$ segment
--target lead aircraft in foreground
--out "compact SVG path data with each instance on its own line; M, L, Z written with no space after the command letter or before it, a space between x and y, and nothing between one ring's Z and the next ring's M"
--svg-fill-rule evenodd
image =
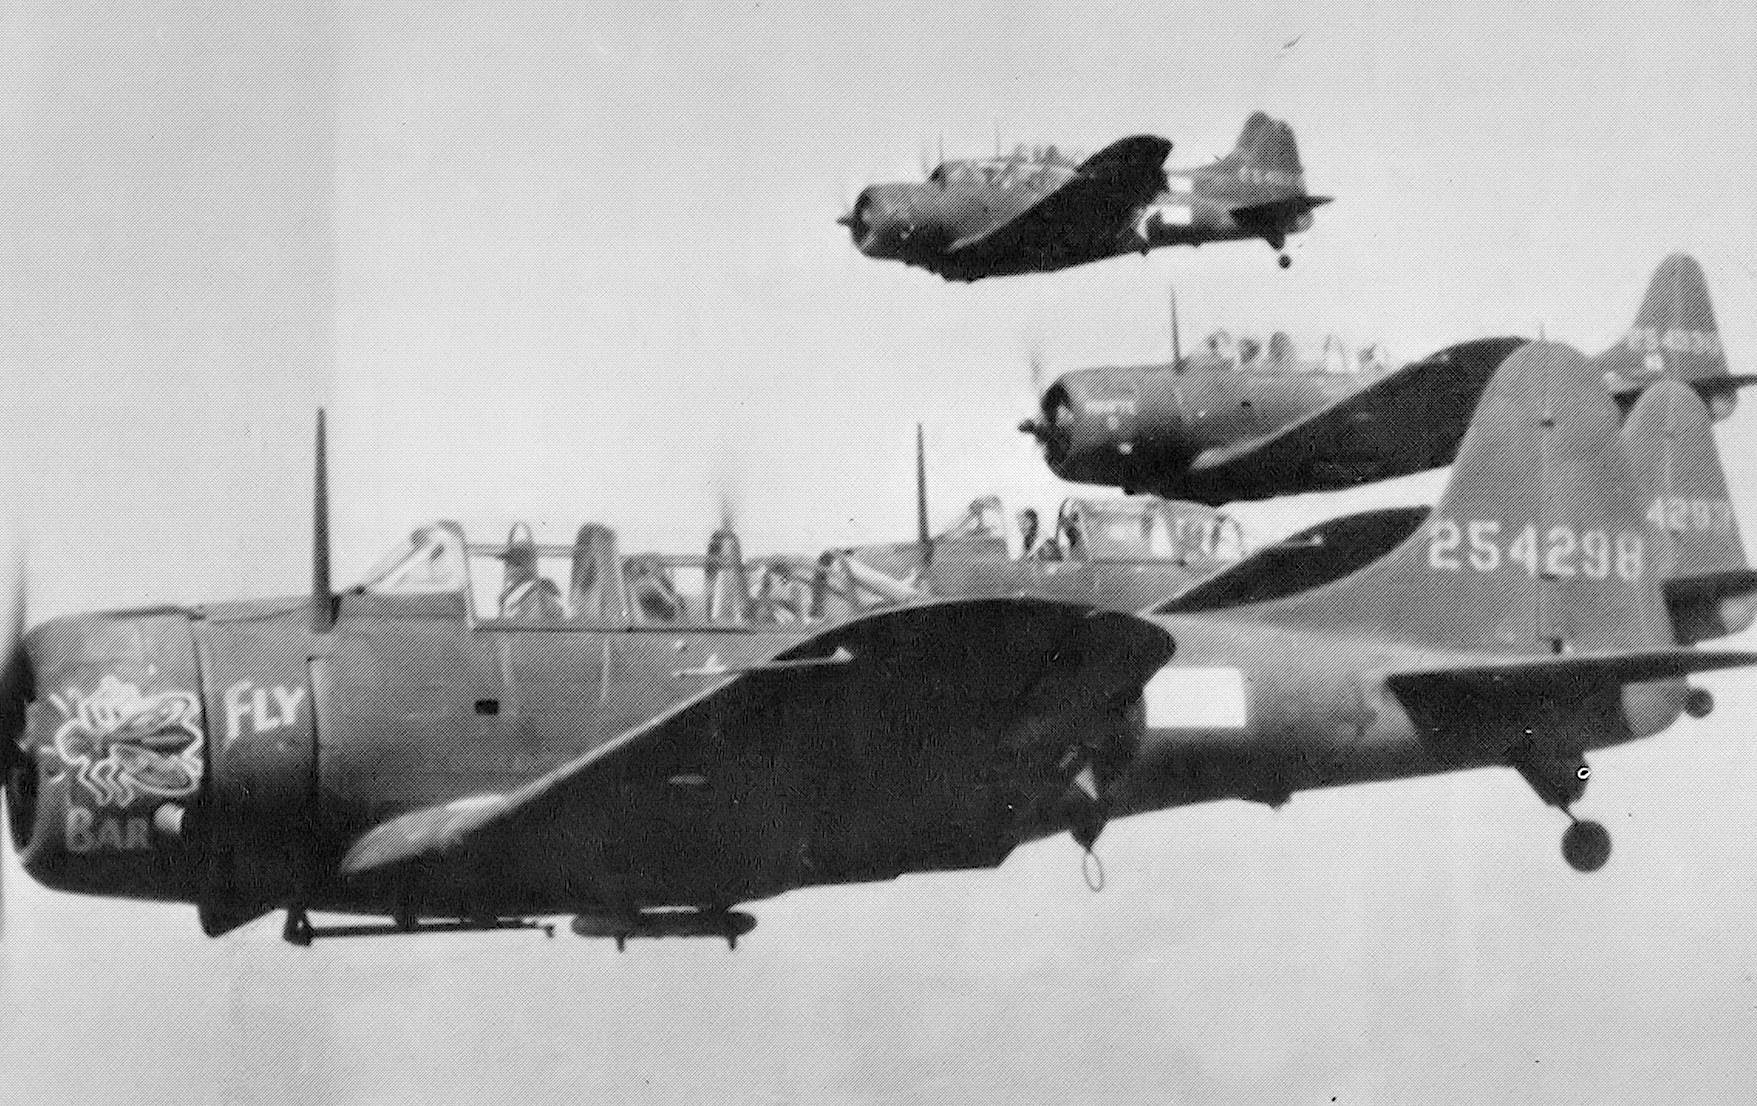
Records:
M472 589L518 590L526 560L500 554L504 582L471 580L472 548L453 525L427 527L364 585L335 595L329 584L320 422L313 590L308 599L125 611L57 619L14 639L0 697L0 745L12 833L27 872L57 890L191 903L211 936L282 909L290 942L332 935L526 927L565 913L579 934L614 938L715 935L734 943L756 920L737 906L799 888L999 864L1020 844L1066 831L1089 850L1109 819L1235 796L1277 805L1299 790L1495 766L1515 768L1544 800L1567 811L1583 792L1588 752L1655 734L1713 704L1690 674L1752 663L1757 654L1692 646L1749 624L1751 583L1699 397L1679 385L1648 389L1625 426L1595 364L1566 347L1534 343L1507 359L1489 387L1437 508L1353 517L1262 558L1247 559L1145 617L1041 599L981 599L902 606L824 626L785 627L649 621L638 616L602 528L583 530L566 594L526 620L472 602ZM1563 840L1568 863L1587 871L1606 862L1609 838L1595 822L1573 822ZM317 927L316 910L369 919Z

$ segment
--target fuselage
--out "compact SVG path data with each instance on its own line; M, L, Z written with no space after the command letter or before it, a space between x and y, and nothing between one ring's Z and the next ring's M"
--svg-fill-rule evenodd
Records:
M1451 464L1489 376L1525 340L1514 336L1475 339L1444 348L1419 361L1392 368L1375 345L1354 353L1332 338L1315 359L1298 355L1290 338L1276 333L1264 343L1219 333L1209 339L1204 350L1172 364L1094 368L1065 373L1043 392L1037 414L1018 426L1037 440L1053 473L1068 481L1112 486L1213 505L1351 487Z
M348 596L330 633L312 635L307 604L295 601L63 619L33 630L28 642L37 692L23 744L36 768L15 772L8 798L22 862L43 883L69 891L199 903L211 933L297 896L311 908L394 915L405 909L511 916L677 905L727 905L817 884L888 878L910 871L997 865L1016 844L1069 829L1075 810L949 839L926 852L888 849L898 824L984 826L1007 780L972 789L962 750L912 748L907 734L857 735L836 723L833 697L799 709L821 711L815 757L860 767L875 786L843 795L827 774L823 794L774 768L775 749L720 749L710 785L695 769L627 785L645 795L639 827L599 824L550 845L571 864L605 874L561 897L531 898L514 872L554 857L519 854L504 873L476 872L464 900L399 882L349 883L332 875L348 844L370 828L407 811L512 792L802 640L804 630L471 624L461 596ZM1277 803L1295 791L1505 763L1499 740L1438 742L1418 730L1380 678L1383 671L1461 659L1314 631L1282 628L1226 612L1159 619L1177 643L1176 656L1150 683L1097 784L1107 817L1235 797ZM1684 689L1677 683L1631 687L1603 745L1660 731L1678 716ZM1001 727L1002 719L973 714L971 727Z

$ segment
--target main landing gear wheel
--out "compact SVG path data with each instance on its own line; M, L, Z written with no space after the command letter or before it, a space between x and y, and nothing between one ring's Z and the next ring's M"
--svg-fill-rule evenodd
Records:
M1588 873L1596 871L1603 867L1610 857L1612 846L1610 835L1602 824L1591 820L1577 820L1571 824L1562 837L1562 854L1567 863L1577 871Z
M1282 253L1278 259L1278 264L1282 269L1286 269L1290 267L1292 262L1289 255Z

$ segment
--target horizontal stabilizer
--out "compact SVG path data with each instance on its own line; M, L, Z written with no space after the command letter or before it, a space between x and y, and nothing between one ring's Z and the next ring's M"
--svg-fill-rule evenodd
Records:
M1729 374L1701 377L1687 381L1703 401L1713 407L1717 400L1734 395L1740 390L1757 383L1757 374ZM1648 387L1646 382L1628 380L1612 373L1606 382L1620 403L1626 405L1630 404Z
M1229 213L1234 222L1244 229L1256 232L1265 232L1272 229L1291 227L1302 216L1317 208L1333 201L1333 197L1301 194L1270 202L1243 205L1231 208Z
M1551 696L1559 688L1566 688L1576 695L1587 690L1683 678L1689 674L1757 664L1757 653L1738 651L1710 651L1679 648L1632 652L1525 657L1484 665L1395 673L1386 677L1386 684L1401 697L1439 692L1456 702L1488 696L1500 701L1528 694Z
M1739 569L1696 576L1680 577L1666 580L1664 586L1668 600L1683 600L1711 602L1757 594L1757 570Z

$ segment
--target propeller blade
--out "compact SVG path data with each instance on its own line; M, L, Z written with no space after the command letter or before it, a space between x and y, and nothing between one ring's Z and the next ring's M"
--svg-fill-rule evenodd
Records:
M933 553L933 540L930 532L925 451L923 425L918 423L916 429L916 485L917 537L920 573L924 576L931 566Z
M28 761L18 743L23 733L25 707L30 694L29 673L23 651L23 641L26 623L27 562L21 540L14 556L8 609L0 649L4 658L4 668L0 672L0 838L8 838L7 797L14 771L27 770ZM0 940L4 940L6 912L5 892L6 844L0 841Z
M1043 380L1045 372L1045 362L1043 352L1039 345L1034 343L1028 354L1028 363L1029 377L1034 396L1040 396L1043 391Z
M736 533L739 529L739 522L741 514L739 499L739 495L733 486L726 482L721 482L717 492L717 508L718 530Z
M1183 367L1177 301L1175 286L1170 288L1170 329L1172 348L1173 368L1174 372L1181 372Z

